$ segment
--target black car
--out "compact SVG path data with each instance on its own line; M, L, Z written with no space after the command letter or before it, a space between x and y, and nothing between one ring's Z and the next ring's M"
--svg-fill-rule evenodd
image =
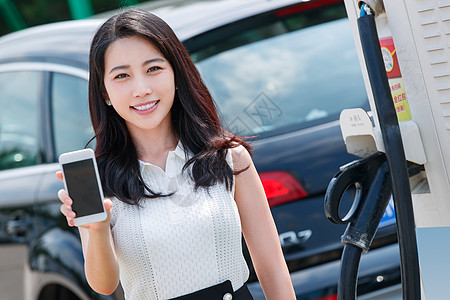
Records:
M279 234L281 244L298 299L336 299L339 262L342 246L339 239L345 228L331 223L326 219L323 208L324 193L330 180L341 166L357 158L347 154L341 135L338 120L340 112L345 108L362 107L368 109L368 102L344 5L341 0L294 0L272 1L267 0L167 1L145 3L141 8L154 12L169 23L187 48L211 91L221 114L222 121L230 130L240 135L253 137L254 161L261 178ZM63 185L55 176L58 154L82 148L93 135L89 117L87 100L88 56L90 40L105 16L94 19L55 23L25 30L0 38L0 285L3 299L106 299L121 298L120 292L111 296L98 295L90 289L84 276L81 246L77 230L69 227L59 211L60 204L55 194ZM393 214L387 214L380 226L371 251L362 257L358 290L362 299L400 299L400 281L399 258ZM249 260L250 273L249 288L256 299L265 299Z

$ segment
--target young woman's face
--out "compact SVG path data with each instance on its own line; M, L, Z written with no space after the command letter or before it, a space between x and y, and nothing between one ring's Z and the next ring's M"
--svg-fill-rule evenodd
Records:
M124 119L132 135L166 126L170 127L171 122L170 111L173 104L175 92L174 72L170 64L159 50L150 42L138 36L133 36L117 40L108 47L105 53L105 72L104 81L107 95L117 113Z

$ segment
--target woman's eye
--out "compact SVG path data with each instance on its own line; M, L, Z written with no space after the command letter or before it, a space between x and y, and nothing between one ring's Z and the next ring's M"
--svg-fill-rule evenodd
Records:
M122 79L127 77L128 75L123 73L121 74L119 74L114 77L114 79Z
M152 66L154 67L150 67L148 70L148 72L155 72L162 69L163 68L156 66Z

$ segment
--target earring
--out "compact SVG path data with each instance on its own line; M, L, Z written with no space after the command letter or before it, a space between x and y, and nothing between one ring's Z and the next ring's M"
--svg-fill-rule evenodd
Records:
M106 103L108 106L112 106L112 104L110 100L108 99L106 102Z

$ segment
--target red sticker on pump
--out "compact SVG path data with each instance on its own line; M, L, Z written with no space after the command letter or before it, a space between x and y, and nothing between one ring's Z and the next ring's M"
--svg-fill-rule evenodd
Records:
M401 77L401 74L397 58L397 56L392 37L388 37L386 38L382 38L379 40L382 54L385 65L386 72L388 78L397 78Z

